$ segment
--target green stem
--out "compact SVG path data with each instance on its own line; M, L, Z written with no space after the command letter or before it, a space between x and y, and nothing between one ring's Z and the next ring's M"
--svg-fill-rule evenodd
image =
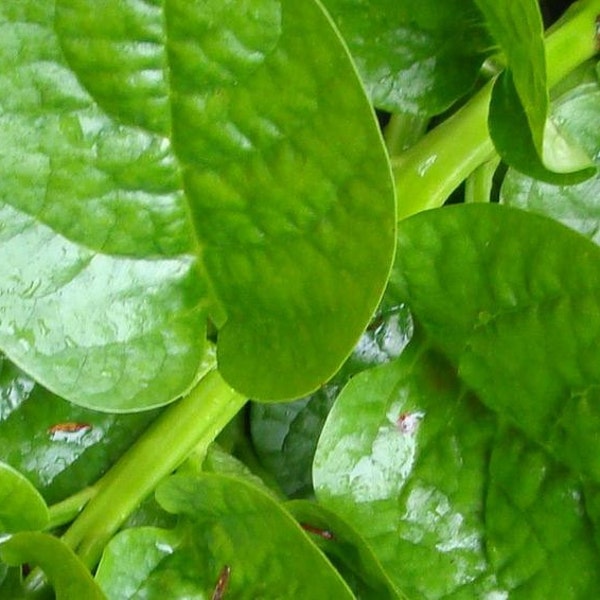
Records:
M488 133L487 118L493 82L489 82L450 118L434 129L399 157L392 159L392 166L395 178L397 194L398 218L401 219L424 210L441 206L462 181L481 164L495 157L494 149ZM596 35L596 15L600 14L600 0L588 0L577 5L561 25L550 33L546 40L547 74L549 86L554 85L576 67L594 56L598 49Z
M96 486L91 486L83 489L62 501L49 507L49 523L46 529L51 530L71 522L83 509L88 502L97 494L97 490Z
M395 113L391 117L384 131L384 137L387 149L390 156L394 156L406 150L417 142L424 134L428 125L429 119L424 117L407 113Z
M465 203L482 202L490 202L493 185L493 178L500 161L498 157L496 157L483 163L474 170L467 178L465 184Z
M137 506L148 496L160 481L182 463L193 449L203 445L205 449L247 401L226 384L217 371L210 371L186 397L170 406L96 485L98 491L62 538L79 556L90 569L94 567L107 543Z
M391 162L396 184L398 218L401 219L424 210L441 206L456 187L480 164L493 156L494 150L487 129L487 116L493 82L489 82L463 107L451 117L439 125L403 154Z

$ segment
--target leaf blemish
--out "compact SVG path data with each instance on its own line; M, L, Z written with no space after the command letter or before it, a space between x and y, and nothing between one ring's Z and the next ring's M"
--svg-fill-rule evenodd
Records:
M65 422L63 423L58 423L51 426L47 429L50 439L53 441L78 440L86 434L87 432L92 430L92 425L87 423L71 422Z
M331 531L315 527L315 526L305 523L300 523L301 527L306 531L313 534L317 535L326 540L333 540L335 536Z
M225 565L220 573L217 581L212 595L210 600L222 600L227 590L231 573L231 569L229 565Z
M424 418L425 414L423 411L416 411L412 412L404 412L400 414L396 422L396 424L400 432L407 435L411 435L415 433L418 428L421 421Z

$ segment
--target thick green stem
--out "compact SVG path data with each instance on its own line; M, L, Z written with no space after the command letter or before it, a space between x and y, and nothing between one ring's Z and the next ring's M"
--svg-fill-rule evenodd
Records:
M498 156L482 164L471 173L466 180L465 185L465 203L482 202L490 202L493 185L493 178L500 161Z
M398 218L401 219L424 210L441 206L462 181L482 163L494 157L495 153L488 133L487 118L493 82L489 82L464 106L450 118L434 129L402 155L392 160L397 192ZM575 6L562 24L550 33L546 40L547 74L549 86L554 85L576 67L595 55L598 49L596 33L596 17L600 12L600 0L588 0Z
M217 371L212 371L184 398L168 408L129 450L96 485L98 491L64 535L64 540L90 569L96 564L106 544L134 510L152 491L160 481L182 463L193 449L203 445L205 449L241 408L247 400L231 389L223 380Z
M97 491L96 486L91 486L83 489L75 494L56 504L49 507L49 522L46 529L51 530L71 522L83 509L88 502L96 495Z
M397 113L392 115L384 131L384 137L387 149L390 156L394 156L406 150L417 142L425 133L429 120L428 118L407 113Z

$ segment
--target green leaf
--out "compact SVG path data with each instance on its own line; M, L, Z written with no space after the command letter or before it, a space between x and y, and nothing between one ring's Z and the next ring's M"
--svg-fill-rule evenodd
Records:
M530 178L510 169L503 182L501 190L501 201L506 204L549 216L578 231L598 243L600 239L599 227L600 209L598 202L600 195L600 178L598 174L584 182L573 185L554 185ZM596 157L596 162L600 165L600 87L596 79L578 86L559 98L553 109L555 122L559 123L563 134L577 141L590 156Z
M37 532L29 532L14 534L0 543L0 558L9 565L16 566L26 563L37 565L45 572L54 588L57 600L73 600L77 598L83 598L93 600L104 600L105 596L94 582L92 577L72 551L60 540L50 535Z
M0 85L0 194L0 346L9 357L52 391L81 405L113 411L142 409L167 403L193 386L204 347L205 320L209 312L221 328L218 351L221 370L235 387L258 398L296 397L315 388L338 368L351 349L381 296L394 249L394 198L389 168L376 122L343 44L316 2L285 3L275 0L197 4L174 0L160 6L79 0L51 2L8 0L0 10L0 65L5 65Z
M146 580L151 577L153 572L160 567L160 563L174 553L182 541L179 533L173 530L167 530L154 527L139 527L121 532L109 544L98 567L95 579L97 583L109 599L126 600L132 598L147 586ZM165 589L162 593L168 593L170 598L183 597L174 595L178 591L175 587L169 590ZM146 595L145 598L152 598L152 595Z
M23 473L50 503L58 502L97 480L137 438L148 425L157 417L158 410L126 415L96 412L69 403L48 392L6 359L2 358L0 362L0 456L13 467Z
M325 4L347 42L374 105L391 112L403 112L433 115L441 113L472 87L489 47L489 41L473 0L452 0L441 3L434 0L426 0L416 3L405 0L324 0Z
M542 19L538 3L534 0L512 3L508 2L500 3L489 0L476 0L491 33L503 51L508 69L498 77L494 86L490 105L488 122L491 137L498 152L509 165L538 179L566 183L580 181L592 175L589 156L578 147L570 144L560 133L552 119L548 119L549 101Z
M325 425L315 460L315 485L319 501L342 516L366 539L395 585L411 598L546 598L552 596L577 599L596 596L600 588L597 566L599 554L591 533L579 478L562 467L517 430L502 425L502 421L462 389L455 371L439 354L422 343L411 348L392 363L366 371L353 379L340 395Z
M312 476L312 463L320 432L335 398L345 383L357 373L374 365L386 362L399 355L407 345L413 333L413 323L410 313L405 305L381 306L350 356L338 373L326 384L309 396L291 403L275 404L252 403L250 417L252 442L262 464L277 481L284 492L291 497L309 497L313 495Z
M404 598L385 572L363 537L353 528L335 513L318 504L304 500L294 500L285 504L286 509L294 516L304 530L308 532L313 540L329 558L337 569L344 577L354 592L356 597L362 599L384 600L390 598Z
M434 341L458 367L461 376L487 406L507 418L519 429L576 472L600 482L599 442L597 433L600 416L597 406L600 375L595 350L600 339L600 249L588 240L553 221L530 213L495 205L464 205L429 212L404 221L399 234L399 252L392 279L395 297L407 302ZM577 268L573 268L573 257L577 257Z
M167 592L170 598L210 597L225 569L229 570L227 594L233 597L312 598L349 598L353 597L341 578L288 514L267 494L244 481L223 475L205 474L194 477L176 475L166 480L157 490L157 500L166 510L180 515L183 519L176 531L180 541L162 543L169 534L148 530L136 533L134 529L116 537L106 550L98 576L103 588L122 599L119 578L123 578L123 564L128 564L131 584L126 587L147 598L164 598ZM131 545L137 546L134 554ZM158 536L160 545L155 544Z
M0 463L0 533L12 533L24 530L36 530L45 528L49 518L48 510L43 498L27 478L7 464Z

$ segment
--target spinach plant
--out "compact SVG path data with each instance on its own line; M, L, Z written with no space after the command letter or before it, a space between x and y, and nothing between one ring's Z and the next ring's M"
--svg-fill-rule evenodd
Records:
M600 251L599 247L600 71L598 65L600 0L578 0L545 30L546 3L529 0L226 0L4 0L0 5L0 467L0 597L113 598L489 598L592 598L600 595Z

